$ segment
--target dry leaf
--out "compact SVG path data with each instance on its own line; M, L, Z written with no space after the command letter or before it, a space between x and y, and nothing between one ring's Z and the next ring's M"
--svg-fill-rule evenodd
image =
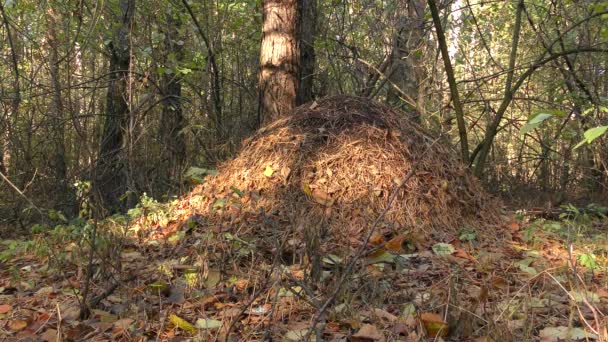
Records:
M377 316L381 318L385 319L390 322L394 322L397 321L398 317L382 309L378 308L373 308L371 311Z
M0 314L5 314L12 310L12 306L8 304L3 304L1 305L0 306Z
M302 191L307 195L305 196L312 197L312 191L309 185L305 183L302 183L301 187Z
M40 335L40 339L46 342L54 342L59 340L57 330L53 329L49 329L44 332L44 333Z
M118 330L124 331L128 329L130 325L134 322L134 320L129 318L126 318L115 321L113 324L113 327Z
M422 322L426 330L429 337L443 337L447 336L448 332L448 324L444 321L440 315L433 313L424 313L420 315L420 319Z
M312 197L314 201L320 204L328 207L332 205L333 201L330 195L327 193L319 189L315 189L312 193Z
M380 233L378 232L374 232L370 238L369 241L370 244L376 246L380 245L385 242L384 236Z
M16 332L21 330L27 327L28 323L26 321L22 320L10 320L8 324L8 327L10 331Z
M400 235L395 237L389 241L385 244L385 248L390 251L394 252L399 253L403 251L403 243L407 241L407 237L404 235Z
M384 337L379 331L376 327L370 324L363 324L359 330L356 334L352 335L350 341L353 342L366 342L381 341L385 341Z

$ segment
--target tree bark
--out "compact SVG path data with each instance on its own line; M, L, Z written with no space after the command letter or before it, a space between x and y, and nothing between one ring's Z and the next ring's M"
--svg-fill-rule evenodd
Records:
M109 45L110 54L109 81L106 102L106 115L98 159L95 172L94 190L102 207L111 213L125 209L120 200L127 190L127 168L126 161L121 158L121 152L124 148L129 114L128 78L129 74L131 49L130 35L135 9L135 0L120 0L119 6L120 10L116 24L117 29Z
M49 71L51 78L53 92L51 100L50 111L52 124L50 129L54 147L53 156L51 159L51 166L54 173L55 193L55 209L60 210L71 216L73 213L73 204L67 177L67 169L65 140L64 107L62 100L60 76L59 63L58 42L56 33L57 21L57 14L52 7L48 7L47 14L48 25L47 30L47 38L49 50Z
M259 94L258 122L261 123L274 120L283 115L288 115L295 108L299 85L300 53L298 41L298 28L299 0L263 0L263 18L262 41L260 57Z
M509 59L509 64L505 86L503 99L494 119L493 120L486 131L482 145L477 156L477 160L475 165L474 172L477 177L481 177L486 163L486 160L493 142L494 137L496 136L499 124L511 101L516 90L512 88L514 74L522 20L522 15L524 8L524 4L523 0L519 0L517 5L514 28L512 38L511 47L511 51Z
M469 153L467 131L464 119L464 113L457 86L452 66L449 55L447 44L438 9L434 0L428 0L428 2L432 16L437 36L438 43L444 64L444 66L448 80L453 105L456 116L460 140L461 154L462 161L465 163L469 163Z
M182 85L182 75L178 71L171 74L165 73L162 77L162 94L163 98L160 129L159 133L160 137L161 147L162 183L170 188L174 185L179 183L179 179L181 175L186 158L186 144L182 131L185 126L185 120L183 115L181 99ZM165 65L170 65L177 66L183 63L184 55L183 41L180 43L179 31L182 25L181 19L177 16L170 13L167 16L167 28L165 34L165 56L174 55L176 60L165 60ZM176 70L175 66L171 69Z
M298 39L300 46L300 59L299 84L296 101L296 106L313 100L313 85L316 62L316 58L314 46L316 30L317 4L317 0L300 0L300 6L299 35Z
M399 24L394 39L392 51L390 59L392 67L388 76L389 86L387 93L387 103L392 106L401 107L404 103L406 111L414 111L419 107L416 102L419 98L420 89L421 71L419 66L420 61L416 54L416 50L420 44L420 41L423 35L424 15L424 1L418 0L407 0L407 8L403 8L399 20ZM420 116L416 115L415 120L420 121ZM402 94L408 95L407 99L403 98ZM394 88L398 87L400 91Z

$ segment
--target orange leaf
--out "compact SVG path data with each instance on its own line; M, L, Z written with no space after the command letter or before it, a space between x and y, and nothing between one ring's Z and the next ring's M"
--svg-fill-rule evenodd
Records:
M381 245L385 241L384 237L381 233L375 232L374 232L370 238L369 240L370 244L376 246Z
M398 253L403 251L403 243L407 241L407 237L404 235L400 235L395 237L389 241L385 244L385 248L390 251L396 252Z
M0 314L5 314L12 310L12 306L7 304L3 304L1 305L0 306Z
M420 319L422 322L427 332L428 336L433 338L438 336L443 337L447 336L448 332L448 325L438 314L432 313L424 313L420 315Z
M25 328L29 324L25 321L23 320L13 320L9 321L8 327L11 331L16 332L21 330Z
M475 258L471 256L468 252L463 249L457 248L453 254L452 254L453 256L465 259L472 261L475 261Z
M519 231L521 227L519 223L515 221L509 222L507 226L511 232L514 233Z

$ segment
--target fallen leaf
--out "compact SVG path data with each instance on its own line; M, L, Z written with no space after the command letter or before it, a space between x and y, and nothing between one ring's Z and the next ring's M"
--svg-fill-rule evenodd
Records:
M455 251L454 247L450 244L444 243L438 243L434 245L433 244L432 249L434 253L440 256L444 256L451 255Z
M463 249L459 248L460 249L456 249L456 250L453 254L453 256L460 258L466 259L471 261L475 261L475 258L468 253L468 252Z
M113 325L114 329L120 330L125 332L134 321L133 319L128 318L124 318L114 322Z
M381 249L369 254L366 258L367 264L388 263L393 263L395 259L395 255L394 255L383 249Z
M263 173L264 175L265 176L269 178L272 177L272 176L274 172L273 168L270 166L266 166L266 167Z
M40 335L40 339L46 342L54 342L60 340L58 335L57 330L53 329L49 329L44 332L44 333Z
M312 197L314 201L320 204L328 207L334 204L332 203L334 202L329 194L319 189L315 189L312 193Z
M189 333L194 334L196 333L196 328L191 324L185 320L178 316L172 313L169 317L169 321L176 327Z
M398 253L403 252L403 244L407 241L407 237L404 235L400 235L393 238L385 244L385 248L390 251Z
M438 336L443 337L447 336L448 332L448 324L444 321L440 315L433 313L424 313L420 315L420 319L422 322L427 332L428 336L434 338Z
M16 332L21 330L27 327L28 323L26 321L22 320L10 320L8 324L8 327L10 331Z
M398 318L398 317L390 313L385 310L378 308L374 308L371 310L377 317L385 319L390 322L395 322Z
M380 233L378 232L374 232L371 237L370 236L369 242L371 245L376 246L380 245L385 242L384 236Z
M359 330L356 334L352 335L350 341L353 342L366 342L381 341L385 341L384 337L374 325L368 324L363 324Z
M206 288L211 289L211 288L215 288L220 281L221 277L221 273L219 271L215 270L209 270L209 272L206 279L204 283Z
M222 322L218 320L210 319L198 319L195 324L196 327L200 329L204 329L213 330L221 328L222 324Z
M0 306L0 314L5 314L12 310L12 306L8 304L3 304L1 305Z
M579 328L571 328L564 326L560 326L556 327L549 327L542 329L539 333L540 341L545 342L555 342L567 340L576 340L593 339L597 339L597 335L590 333L586 333L583 329Z
M309 185L305 183L302 183L301 188L304 193L309 197L312 197L312 191Z

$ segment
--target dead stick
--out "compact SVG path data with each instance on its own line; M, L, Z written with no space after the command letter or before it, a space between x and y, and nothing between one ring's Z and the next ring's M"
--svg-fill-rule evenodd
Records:
M345 270L331 294L317 312L313 320L312 326L307 333L304 339L306 341L310 341L311 332L316 329L316 327L323 315L335 299L346 279L350 274L355 264L364 254L366 246L381 220L384 218L392 206L399 192L404 186L415 174L421 160L418 160L413 163L409 172L404 176L402 181L397 185L393 191L386 207L374 221L363 243L351 260L348 264ZM440 136L429 145L421 155L425 157L433 145L440 140L441 136Z

